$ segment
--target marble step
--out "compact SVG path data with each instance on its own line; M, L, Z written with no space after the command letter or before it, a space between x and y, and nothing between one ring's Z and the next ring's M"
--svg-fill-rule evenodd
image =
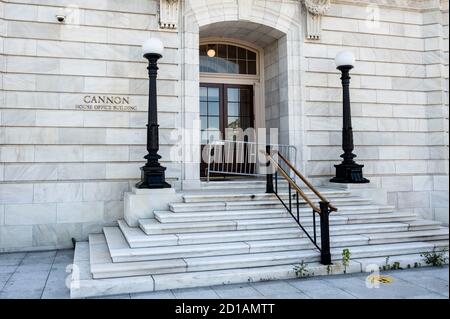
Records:
M436 249L440 250L444 249L448 251L449 245L449 240L448 239L444 240L431 241L429 241L433 243L436 248Z
M241 192L229 193L205 194L187 194L182 197L185 203L199 202L222 201L249 201L273 199L277 199L276 194L265 193L260 191L258 192L252 192L248 190L241 190ZM333 190L325 190L320 193L325 197L330 200L337 197L347 197L351 195L351 192L347 191ZM289 197L289 193L286 191L278 193L280 194L278 195L284 199ZM316 198L316 195L311 192L305 192L307 196L312 198Z
M440 229L440 222L433 221L427 220L409 220L411 221L397 222L370 223L366 224L350 224L342 225L330 226L330 235L342 235L361 234L365 235L369 234L405 232L408 231L416 231L433 230ZM312 233L314 228L310 227L305 227L305 230L310 233ZM320 234L320 228L317 228L317 234Z
M435 229L440 228L440 227L442 223L439 221L431 220L417 219L413 221L410 221L409 224L409 230L420 230Z
M378 257L373 257L352 259L352 261L357 263L361 265L361 270L367 272L375 271L378 267L381 271L391 269L396 262L401 269L405 269L431 266L425 262L423 257L420 253L418 254L392 255L388 256ZM448 251L444 254L448 259L449 255ZM439 251L439 245L437 248Z
M193 257L214 256L218 255L222 256L240 254L263 252L314 249L314 246L308 238L285 238L266 240L255 240L199 244L187 244L175 246L167 246L143 248L130 248L125 238L118 227L104 227L104 234L109 248L109 252L113 262L125 262L155 260L185 258ZM332 246L351 246L368 244L368 238L360 235L351 235L349 236L338 236L331 238L331 242Z
M290 264L270 266L241 268L233 269L203 271L172 274L163 274L153 275L155 291L170 289L199 287L215 285L237 284L240 283L297 278L293 268L299 264L298 260L297 262ZM338 256L330 267L323 265L318 262L306 262L308 276L323 276L342 275L345 269L346 274L365 272L369 273L377 267L382 268L386 261L386 257L363 257L350 260L349 265L344 268ZM392 266L393 262L398 262L402 268L412 268L416 265L420 267L425 267L430 265L425 264L421 255L417 253L411 254L390 255L389 262Z
M233 220L217 221L188 222L178 223L161 223L154 219L145 219L139 220L139 226L147 235L166 234L194 233L201 232L231 231L238 230L270 229L287 227L294 228L298 228L298 226L295 222L292 217L286 217L282 218L256 219ZM346 224L348 220L346 217L337 216L330 217L330 224ZM311 221L305 222L305 226L312 225Z
M303 232L299 229L297 225L292 219L288 219L287 227L274 228L270 229L243 230L221 231L200 232L190 233L183 233L164 235L148 235L138 228L133 228L126 226L124 222L119 222L120 228L130 247L134 248L143 247L168 246L174 245L193 244L213 243L228 242L248 240L259 240L285 238L299 238L304 236ZM162 241L158 238L163 237Z
M448 228L440 228L433 230L410 231L404 232L399 232L368 234L364 235L369 239L369 244L374 244L397 243L412 241L443 241L449 239L449 232Z
M249 252L249 245L244 242L235 242L193 245L185 245L167 246L144 248L130 248L119 228L111 227L105 227L103 230L113 262L142 261L152 260L175 259L179 258L192 257L219 255L244 254Z
M266 229L244 230L221 231L190 233L186 233L159 235L147 235L139 228L129 227L124 220L119 220L118 224L130 247L134 248L141 247L145 247L166 246L182 244L192 244L211 243L235 241L248 240L258 240L283 238L297 238L305 235L299 228L292 218L285 218L285 226L281 225L282 233L278 228ZM417 220L409 222L379 223L365 224L337 225L330 226L330 235L343 235L364 234L386 232L401 232L409 230L422 230L435 229L439 228L440 223L438 222L423 220ZM312 227L305 227L306 231L313 233ZM317 228L317 233L320 234L320 228Z
M191 271L205 271L225 269L241 268L243 264L246 267L258 267L300 263L300 261L308 262L319 261L320 257L320 252L316 249L310 249L283 251L275 251L259 253L232 254L224 256L223 255L202 257L189 257L160 260L125 262L113 263L109 254L107 244L104 236L100 235L99 237L95 237L96 243L90 243L91 257L91 271L94 278L108 278L124 276L147 275L151 275L161 273L171 273ZM435 245L431 242L411 242L407 243L395 244L372 245L350 246L350 250L352 259L359 258L387 256L405 254L420 253L426 251L431 251ZM340 247L332 248L332 259L337 260L341 259L342 250L348 246L344 244ZM184 261L184 267L181 261Z
M178 236L175 234L149 235L145 234L143 230L139 227L131 227L127 224L125 220L118 220L118 225L126 239L130 247L134 248L143 247L154 247L163 246L178 245Z
M278 199L276 200L238 201L228 201L220 202L222 201L193 203L173 203L169 204L169 210L176 213L206 211L222 211L226 210L249 209L279 208L284 207ZM332 202L335 206L344 205L367 205L371 203L370 199L355 197L334 198ZM306 203L300 199L299 203L305 207Z
M220 181L200 182L200 190L214 190L219 189L217 190L228 189L247 189L251 184L251 188L260 189L264 189L265 191L266 185L266 180L262 178L258 179L229 181ZM287 185L287 182L283 180L279 180L279 185Z
M377 223L381 223L407 221L412 221L417 219L416 214L408 212L396 212L392 213L378 213L373 214L349 215L345 216L348 224L356 224ZM344 217L343 215L339 217Z
M176 273L186 271L186 265L183 259L158 260L124 263L114 263L110 255L107 243L104 234L95 234L89 236L90 271L94 279L99 278L104 278L125 277L143 275L162 273Z
M299 263L298 259L293 264L259 267L252 267L194 272L186 272L159 274L148 276L132 276L102 279L94 279L91 273L88 242L77 242L75 248L74 265L78 272L73 272L70 292L71 298L81 298L113 295L125 293L134 293L147 292L170 289L241 283L294 278L296 277L293 268ZM412 267L416 263L427 267L419 253L393 255L391 250L390 254L378 257L353 257L345 272L349 273L365 271L368 265L377 265L381 266L385 264L387 256L392 263L398 261L403 268ZM316 262L307 263L307 267L314 276L321 275L327 275L342 274L344 268L339 264L340 256L337 256L331 269ZM432 250L432 245L427 245L424 250Z
M270 218L285 218L290 217L290 215L285 208L281 209L264 209L256 210L258 209L227 211L210 211L194 212L176 213L169 211L154 211L154 215L155 219L162 223L177 222L185 222L208 221L230 220L241 219ZM311 210L308 211L312 214Z
M77 242L75 246L73 265L70 284L70 298L79 298L100 297L132 292L148 292L154 290L154 279L150 276L133 276L103 279L94 279L91 270L91 266L89 242L85 241L86 242Z
M193 244L185 241L179 242L179 246L167 246L144 248L130 248L124 236L118 227L104 227L104 233L107 241L111 256L114 262L150 260L205 256L234 254L239 253L265 252L270 251L297 250L315 247L303 232L299 232L302 238L285 238L283 228L278 234L277 239L263 240L256 238L252 238L249 240L241 239L240 241ZM408 231L396 233L386 233L347 235L334 235L330 238L332 247L376 244L395 243L417 241L435 241L448 239L448 228L442 228L436 230L414 231Z
M248 219L223 220L209 221L185 222L169 222L161 223L155 219L140 219L139 224L140 228L148 235L165 234L202 232L259 229L279 228L281 224L288 224L292 227L297 227L293 223L288 221L289 219L293 220L292 216L282 218L270 218ZM396 212L394 213L383 213L356 215L330 215L330 225L354 224L381 223L411 221L416 219L416 215L412 213ZM301 219L303 227L309 227L313 225L313 221L312 216L308 217ZM316 225L319 226L319 218L316 218Z
M217 211L215 212L208 211L200 212L187 212L179 214L169 211L155 211L154 214L155 218L162 223L171 222L188 222L201 221L246 219L261 218L291 217L285 208L280 209L242 210ZM336 215L361 214L392 212L394 208L393 206L361 205L359 206L339 206L339 211L331 214ZM312 215L312 211L311 208L299 208L300 216L307 217Z
M189 258L184 259L187 265L188 271L204 271L216 269L240 268L243 264L247 267L257 267L299 263L303 260L305 262L319 261L320 255L319 250L298 250L296 251L287 251L263 253L257 253L241 255L232 255L225 258L220 256ZM394 255L418 253L426 251L431 251L434 247L434 243L414 242L409 243L393 244L353 246L350 250L352 258L360 258L386 256ZM342 249L348 247L344 246L331 249L332 257L333 260L340 260L342 257Z

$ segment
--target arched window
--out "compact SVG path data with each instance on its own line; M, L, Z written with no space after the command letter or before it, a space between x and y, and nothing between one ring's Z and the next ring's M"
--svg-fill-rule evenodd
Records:
M233 45L217 43L200 44L200 72L211 73L239 74L250 75L257 75L257 53L249 49Z

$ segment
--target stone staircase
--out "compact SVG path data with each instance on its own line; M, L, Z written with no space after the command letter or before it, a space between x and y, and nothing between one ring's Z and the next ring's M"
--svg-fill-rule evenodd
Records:
M441 226L439 222L420 219L412 213L396 212L392 206L373 204L371 199L358 197L343 189L321 188L321 193L339 209L330 215L330 235L333 266L327 267L319 264L320 254L279 201L273 194L264 194L264 181L252 181L252 189L245 188L248 182L218 182L204 183L201 190L183 193L183 202L170 204L168 211L155 211L153 219L141 219L138 227L131 227L123 220L118 220L118 227L105 227L102 234L89 235L89 242L76 242L72 279L71 296L76 298L232 283L289 278L295 277L294 267L303 261L308 264L309 274L342 273L344 269L340 261L343 248L348 248L351 253L351 261L345 272L365 271L366 266L372 264L383 265L387 256L391 262L397 261L405 268L423 263L420 253L448 247L449 229ZM313 222L311 209L304 204L300 211L302 224L309 233L313 234ZM319 235L320 229L317 218L317 230Z

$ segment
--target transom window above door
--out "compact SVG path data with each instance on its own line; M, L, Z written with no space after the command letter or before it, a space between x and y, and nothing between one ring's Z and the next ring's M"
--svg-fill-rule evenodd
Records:
M234 45L216 43L200 44L200 72L211 73L234 74L253 75L257 75L257 53L249 49Z

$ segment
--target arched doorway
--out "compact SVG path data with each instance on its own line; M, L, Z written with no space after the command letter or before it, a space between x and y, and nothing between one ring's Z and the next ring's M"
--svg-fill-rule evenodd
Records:
M231 40L208 38L201 38L199 47L200 91L199 99L200 105L201 138L202 150L209 143L219 140L230 140L237 130L247 131L262 126L264 115L261 105L261 80L260 51L256 48ZM200 164L200 177L205 177L207 166L203 159Z
M301 59L302 33L299 8L298 4L292 4L292 10L277 12L268 7L260 6L255 1L250 7L255 10L241 11L241 5L233 6L223 11L224 2L220 1L198 7L195 2L187 1L186 14L183 19L182 48L183 72L182 91L182 107L184 114L184 125L198 131L198 137L186 141L184 145L182 181L183 188L198 187L200 180L199 161L201 157L201 117L205 115L209 121L209 113L201 115L201 84L211 84L222 85L218 90L219 95L227 89L223 85L248 85L253 91L253 119L255 128L275 128L279 130L278 143L287 144L302 145L302 102L300 81L302 69ZM218 72L201 72L202 46L206 44L217 45L216 54L221 54L218 45L229 45L246 49L256 53L258 62L256 74L246 74ZM246 63L246 73L254 67L249 65L248 52L245 59L241 59ZM224 64L216 66L223 69L229 59L234 60L233 56L227 56ZM302 157L297 155L297 165L302 165ZM229 120L224 115L217 125ZM203 101L209 104L209 98L207 94ZM228 103L222 93L223 100L218 103ZM210 10L214 10L214 15L208 15ZM210 48L206 47L206 54Z

